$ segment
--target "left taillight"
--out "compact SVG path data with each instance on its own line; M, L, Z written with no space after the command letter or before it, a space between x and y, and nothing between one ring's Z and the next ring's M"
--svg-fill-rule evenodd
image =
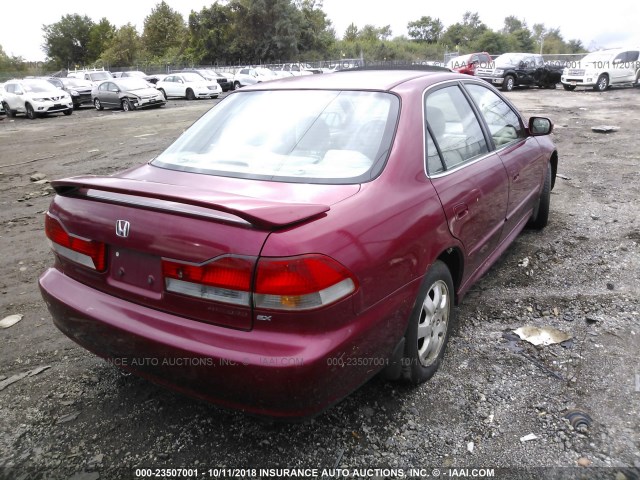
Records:
M64 228L59 221L47 213L45 216L45 233L51 242L52 248L59 255L74 262L103 273L106 269L106 246L104 243L81 238L68 233Z

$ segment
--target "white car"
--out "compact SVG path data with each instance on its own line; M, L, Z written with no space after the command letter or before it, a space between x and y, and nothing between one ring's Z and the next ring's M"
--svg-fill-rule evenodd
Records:
M246 86L281 78L271 70L263 67L244 67L237 71L234 76L233 79L234 88L237 89Z
M0 83L0 113L6 113L4 109L3 100L2 94L4 90L4 83Z
M597 91L604 91L612 85L621 84L632 84L637 87L640 83L640 48L616 48L597 51L588 54L579 61L569 61L567 67L563 70L561 81L565 90L573 90L577 87L590 87Z
M3 99L2 103L8 117L12 117L19 113L24 113L30 120L51 113L57 113L61 112L70 116L73 112L73 102L71 96L66 92L57 88L47 81L42 79L15 79L5 82L2 94Z
M156 88L162 92L165 98L176 97L185 98L189 100L193 100L197 98L216 98L223 92L217 81L205 80L202 76L197 73L191 72L178 73L170 74L155 84Z
M69 71L67 75L68 78L72 78L83 79L91 82L93 86L96 86L105 80L109 80L114 78L110 71L100 70L95 69L93 70L81 70Z

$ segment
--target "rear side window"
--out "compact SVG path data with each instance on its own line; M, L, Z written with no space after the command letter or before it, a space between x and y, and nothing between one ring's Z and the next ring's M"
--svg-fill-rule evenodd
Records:
M525 132L518 115L512 110L510 106L499 97L494 92L483 86L475 84L467 84L466 88L472 97L485 120L489 128L494 143L497 148L510 143L521 138L525 138Z
M152 162L156 166L179 170L226 176L306 183L359 183L374 178L383 168L390 150L399 110L399 99L394 95L383 92L320 90L276 90L266 91L239 92L227 98L199 120L170 147Z
M433 136L434 145L440 152L446 170L454 168L487 153L489 149L479 122L466 98L458 86L452 86L439 89L429 94L426 99L425 112L429 133ZM427 158L434 153L429 151L429 146L427 140Z

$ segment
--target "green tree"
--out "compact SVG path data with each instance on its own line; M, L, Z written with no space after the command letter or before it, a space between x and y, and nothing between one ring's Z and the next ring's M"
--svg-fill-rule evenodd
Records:
M302 23L302 14L290 0L231 0L229 5L233 12L233 36L232 51L239 57L256 63L260 61L274 61L295 58L298 53L298 44Z
M228 6L215 3L209 7L205 7L199 12L191 12L188 23L189 45L187 52L188 57L195 63L222 61L229 62L234 58L230 49L233 36L232 11Z
M153 57L161 57L165 55L169 49L179 49L186 43L187 37L187 29L183 18L181 14L173 9L163 0L153 8L150 15L145 18L142 39L143 45L147 52Z
M577 39L571 39L567 44L567 48L568 46L569 53L582 53L586 52L586 50L582 43L582 41Z
M422 42L435 43L439 40L443 33L444 26L438 18L434 19L429 16L422 16L419 20L408 23L407 27L409 36L415 40Z
M302 20L298 45L298 49L300 53L322 58L326 55L332 44L336 41L335 30L331 27L331 23L326 14L322 9L322 2L314 0L297 0L297 7L300 11L302 15Z
M116 27L109 22L106 18L102 18L99 23L93 25L90 30L89 35L89 40L87 45L88 53L88 57L91 62L99 58L108 47L116 32Z
M354 23L351 23L346 29L343 38L344 41L350 42L354 42L358 39L359 35L359 31L357 27Z
M499 54L504 53L510 50L508 36L502 33L489 30L485 30L473 44L473 50L487 52L493 54Z
M88 17L75 14L63 16L60 21L49 25L44 25L42 29L44 33L44 43L43 48L49 58L53 60L60 66L68 66L72 68L76 66L83 66L91 60L88 47L90 42L90 33L94 25L93 21Z
M105 65L128 66L135 64L141 54L141 40L136 28L132 24L128 23L117 30L100 58Z
M520 21L517 17L513 16L507 16L504 20L504 26L501 33L507 34L511 34L519 30L523 29L527 29L526 21Z

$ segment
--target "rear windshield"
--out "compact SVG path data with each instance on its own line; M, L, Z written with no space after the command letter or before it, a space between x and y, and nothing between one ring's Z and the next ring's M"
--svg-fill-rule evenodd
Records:
M156 166L172 169L225 176L307 183L357 183L372 179L382 170L388 154L398 115L399 101L394 95L385 92L304 90L239 91L229 96L200 119L172 145L152 162Z

